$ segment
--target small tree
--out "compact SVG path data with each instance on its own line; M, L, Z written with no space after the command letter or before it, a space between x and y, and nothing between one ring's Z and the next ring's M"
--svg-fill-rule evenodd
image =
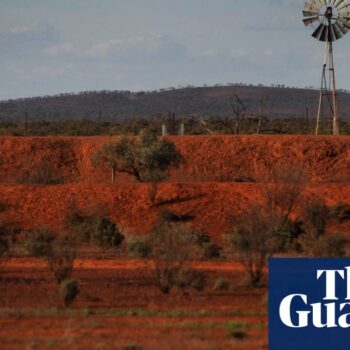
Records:
M92 157L92 161L95 166L101 163L108 164L112 170L112 182L115 182L115 172L124 173L131 175L139 182L148 182L151 184L150 191L150 198L152 202L155 200L157 189L157 184L168 177L169 167L178 167L183 160L174 143L168 140L158 138L155 132L147 129L141 131L138 139L124 137L103 146Z
M75 239L68 235L61 234L59 235L54 233L47 229L42 229L29 232L25 242L26 249L33 256L44 259L47 261L49 267L58 283L60 283L71 276L73 269L73 265L76 255L76 244Z
M72 279L66 279L61 282L60 287L60 294L65 306L66 307L70 306L74 301L79 293L79 287L78 282Z
M342 257L345 255L345 248L346 240L344 236L340 234L327 235L326 230L330 217L330 211L323 199L312 199L304 204L302 212L302 228L303 232L299 238L299 242L302 248L303 252L307 254L307 256L320 257L331 257L329 258Z
M260 282L267 264L268 257L272 256L283 249L288 241L290 236L289 225L289 221L285 221L284 217L277 215L274 211L266 210L266 208L259 206L254 206L242 216L241 223L234 228L231 233L225 237L229 247L229 253L237 258L244 268L249 277L251 285L258 286Z
M244 267L249 277L251 284L255 286L259 284L266 266L268 258L284 249L286 245L293 239L293 233L294 226L290 220L290 216L295 207L300 194L300 188L305 178L303 172L297 168L289 167L285 168L273 168L272 175L264 185L263 194L263 204L252 206L240 219L233 229L226 237L229 247L229 253L237 258Z
M191 231L187 225L161 221L155 227L148 238L147 242L150 249L149 257L153 261L154 267L154 279L156 284L161 291L166 294L175 286L183 290L189 288L193 288L198 290L202 288L204 283L204 277L193 271L187 264L189 260L194 259L200 256L201 252L196 235Z
M80 213L77 209L73 208L69 213L68 218L68 224L70 228L81 241L94 244L102 248L116 248L120 246L124 239L124 237L119 230L116 224L111 221L107 217L93 214L85 214Z

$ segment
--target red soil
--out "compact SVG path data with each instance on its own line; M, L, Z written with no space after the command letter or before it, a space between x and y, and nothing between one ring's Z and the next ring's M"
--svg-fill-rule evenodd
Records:
M316 137L312 136L188 136L172 138L187 161L186 165L180 171L172 172L171 180L175 182L186 180L192 181L231 181L235 178L244 176L259 180L265 172L269 172L273 166L297 165L305 169L311 182L350 181L350 138L346 136L333 137L325 136ZM0 137L0 179L9 181L24 168L34 168L43 161L49 161L53 168L59 172L67 182L94 181L102 181L109 177L109 171L105 176L101 169L95 169L91 166L90 155L102 144L115 138L112 137Z
M350 204L350 137L262 136L229 136L173 138L186 160L186 165L180 170L171 172L170 183L160 184L157 196L158 206L152 206L148 197L149 185L139 184L128 178L119 178L116 184L109 184L109 170L101 168L96 170L91 165L90 156L101 144L112 139L108 137L84 138L67 137L45 138L26 138L6 137L0 138L0 178L4 179L0 187L2 210L0 220L20 229L30 229L46 225L55 228L64 229L66 217L73 202L81 210L93 211L97 208L107 208L111 217L124 232L143 234L149 230L160 210L168 208L178 213L194 216L193 225L219 239L232 225L232 221L236 218L250 205L262 200L263 183L243 183L231 182L236 177L248 177L258 180L262 178L267 179L266 174L275 166L295 165L305 169L310 180L303 191L304 196L323 195L331 206L339 202ZM24 167L33 169L44 160L49 161L53 168L63 176L67 184L51 186L10 184L10 177L21 172ZM350 234L349 222L345 222L340 226L335 223L331 229Z

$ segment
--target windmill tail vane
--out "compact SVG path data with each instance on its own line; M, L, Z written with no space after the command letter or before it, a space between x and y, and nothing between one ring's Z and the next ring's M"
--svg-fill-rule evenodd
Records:
M335 73L333 51L333 42L340 39L350 31L350 0L310 0L305 3L303 11L303 22L306 27L313 27L312 37L320 41L325 43L322 72L321 85L315 134L319 135L321 126L321 120L324 105L328 104L329 110L331 114L333 134L338 136L339 132L339 119L337 101Z

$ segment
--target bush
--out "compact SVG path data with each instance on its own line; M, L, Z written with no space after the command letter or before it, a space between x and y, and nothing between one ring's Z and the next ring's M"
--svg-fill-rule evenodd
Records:
M214 291L228 291L230 289L230 285L226 279L222 277L219 277L215 282L213 288Z
M118 248L125 238L120 232L116 224L109 220L108 218L97 215L83 215L74 210L69 213L68 222L69 225L81 240L94 244L104 248Z
M201 272L193 269L185 268L183 269L179 269L179 270L175 272L174 281L174 285L180 289L182 290L193 289L198 291L202 291L205 287L206 282L205 277L205 275Z
M218 259L221 257L222 251L222 247L221 247L215 243L209 242L211 243L204 244L204 257L207 259Z
M248 337L247 333L245 331L246 325L242 323L227 322L227 332L229 337L234 338L240 340L242 340Z
M146 241L142 240L130 240L127 245L127 250L129 254L136 258L146 259L150 256L151 250L150 246L148 245Z
M339 203L333 208L332 208L330 213L331 217L335 218L340 223L350 219L350 206L340 203Z
M64 305L67 307L71 305L79 293L79 287L77 281L76 281L72 279L66 279L61 282L60 287L60 294L64 302Z
M93 220L95 220L95 225L91 231L91 235L90 237L91 241L102 247L114 248L119 246L122 242L124 240L124 236L120 233L115 223L111 222L109 219L102 217L97 217Z
M346 240L344 236L340 234L332 234L334 235L324 236L320 237L314 244L312 251L313 256L318 257L336 258L340 258L345 256L345 248Z
M34 230L29 232L25 232L26 238L24 244L26 249L30 255L41 258L47 258L50 254L53 242L55 240L55 236L52 232L45 228L44 229Z
M59 234L55 234L47 229L40 230L37 230L27 233L27 237L25 240L25 247L30 254L36 257L45 259L48 263L50 269L54 275L58 283L60 283L71 275L76 254L76 243L74 238L68 235Z
M154 279L156 284L161 291L166 294L177 284L176 280L181 277L176 275L183 269L185 269L185 264L189 261L197 258L202 255L200 246L199 246L197 237L187 225L169 222L159 221L148 238L147 242L150 248L150 257L153 261L154 265ZM199 278L196 284L196 288L200 289Z

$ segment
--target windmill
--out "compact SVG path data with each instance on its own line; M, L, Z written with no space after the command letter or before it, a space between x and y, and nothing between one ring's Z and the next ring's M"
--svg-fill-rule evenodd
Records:
M320 121L325 99L329 107L331 114L333 127L333 135L339 135L339 119L337 103L337 99L335 75L333 52L333 42L343 37L350 29L350 4L349 0L310 0L305 3L303 13L305 26L311 26L315 29L311 36L324 43L324 52L322 74L321 84L316 127L316 135L318 135L320 127Z

